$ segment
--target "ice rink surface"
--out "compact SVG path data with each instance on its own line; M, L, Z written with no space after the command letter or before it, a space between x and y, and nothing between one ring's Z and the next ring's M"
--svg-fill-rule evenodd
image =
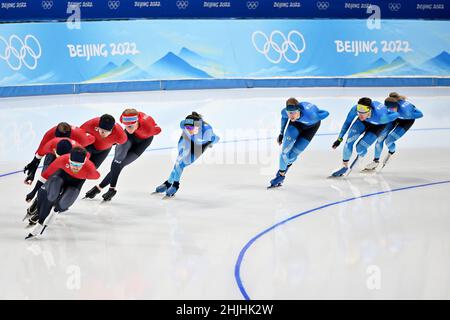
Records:
M0 258L0 299L7 299L278 299L411 299L450 299L450 88L291 88L287 89L252 89L118 93L9 98L0 99ZM62 120L78 126L93 117L109 112L117 119L125 107L134 107L152 116L163 130L143 156L123 171L119 180L117 196L109 203L101 203L99 199L81 201L81 197L95 182L86 183L79 199L70 210L60 215L39 240L24 241L28 231L22 221L27 205L24 198L31 188L23 184L24 173L14 173L30 161L44 132ZM340 166L343 147L332 151L331 146L351 106L363 95L382 101L391 90L407 96L425 114L397 144L397 152L382 173L364 174L355 169L347 179L327 179L331 172ZM274 190L266 190L269 181L276 173L280 148L274 141L279 131L280 111L289 96L314 103L330 112L310 145L289 171L284 186ZM176 154L174 148L180 133L179 122L193 110L200 112L221 138L221 142L208 150L197 163L185 169L176 198L165 200L150 193L168 177ZM103 176L108 171L112 156L99 168ZM372 147L361 166L372 160Z

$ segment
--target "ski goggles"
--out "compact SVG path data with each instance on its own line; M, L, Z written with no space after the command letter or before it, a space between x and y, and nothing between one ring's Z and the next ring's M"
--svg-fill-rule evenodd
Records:
M69 159L69 164L74 167L81 169L83 167L84 163L83 161L83 163L77 162L70 160Z
M185 119L184 121L184 125L186 128L189 127L200 127L202 123L201 121L192 119Z
M286 110L289 113L294 113L300 111L300 109L298 105L287 105Z
M195 128L195 126L192 126L189 125L185 126L186 129L190 131L194 130Z
M357 112L360 114L364 114L370 112L370 107L364 105L358 104L357 107Z

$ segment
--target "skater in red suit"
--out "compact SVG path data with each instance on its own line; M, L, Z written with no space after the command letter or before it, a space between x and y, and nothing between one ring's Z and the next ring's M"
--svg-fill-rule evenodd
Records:
M86 149L91 155L90 159L94 164L96 168L99 168L108 155L113 145L126 143L127 139L127 136L122 127L116 123L114 117L108 114L105 114L100 117L92 119L84 123L81 127L83 129L90 135L94 136L95 140L92 144L86 147Z
M72 148L77 147L82 147L79 143L74 140L66 138L54 138L47 142L38 155L45 158L43 167L42 172L44 172L53 161L59 157L70 152ZM34 199L36 194L43 184L42 181L38 180L35 185L32 191L26 195L26 202L30 202ZM37 210L37 199L35 199L31 205L27 210L27 214L24 219L24 220L29 218L35 214Z
M27 174L25 181L26 184L31 184L34 179L36 172L44 153L44 148L47 143L54 138L69 138L78 142L83 147L87 146L93 143L95 139L94 137L88 134L82 129L77 127L71 126L65 122L61 122L56 126L52 128L47 131L42 139L33 159L30 163L26 165L24 169L24 173Z
M134 109L125 109L120 118L121 123L125 125L125 129L128 139L124 144L116 145L115 154L110 171L99 185L94 187L86 193L86 198L93 198L100 193L103 188L109 185L109 190L104 194L102 196L105 201L110 201L116 193L116 188L119 176L123 168L138 159L149 146L152 142L153 136L157 135L161 132L161 128L156 123L152 117L145 114Z
M29 233L26 239L32 238L43 233L45 229L51 222L57 213L64 212L74 203L78 196L83 182L87 179L98 179L100 175L95 166L89 159L87 151L83 148L76 147L72 149L70 153L57 158L42 174L40 180L45 184L38 190L38 203L39 205L37 219L37 223L33 231Z

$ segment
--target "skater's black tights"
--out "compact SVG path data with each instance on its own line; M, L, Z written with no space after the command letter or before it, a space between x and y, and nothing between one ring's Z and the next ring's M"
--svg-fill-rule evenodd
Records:
M38 193L39 217L39 223L43 223L49 214L53 206L57 207L61 211L67 210L75 201L79 195L83 180L73 179L66 179L67 173L59 171L51 176Z
M153 137L144 140L136 141L129 138L127 142L121 145L116 146L114 159L111 165L111 170L99 185L102 189L108 185L113 188L115 188L117 184L119 176L123 168L129 164L133 162L142 155L142 154L152 142Z
M107 157L111 149L111 148L99 151L100 150L95 149L94 145L91 145L86 148L86 149L90 154L91 155L89 160L91 160L94 164L97 170Z

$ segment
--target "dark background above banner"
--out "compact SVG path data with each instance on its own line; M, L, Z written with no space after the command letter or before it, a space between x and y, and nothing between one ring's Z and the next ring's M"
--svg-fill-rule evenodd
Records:
M375 12L368 8L371 4L379 7L382 19L425 19L450 20L450 0L379 0L369 1L335 0L320 1L312 0L224 0L220 1L188 0L162 0L158 1L128 0L101 0L79 1L57 0L0 0L0 22L16 22L32 21L67 20L79 11L82 20L108 19L185 18L300 18L312 19L316 18L339 19L366 19Z

